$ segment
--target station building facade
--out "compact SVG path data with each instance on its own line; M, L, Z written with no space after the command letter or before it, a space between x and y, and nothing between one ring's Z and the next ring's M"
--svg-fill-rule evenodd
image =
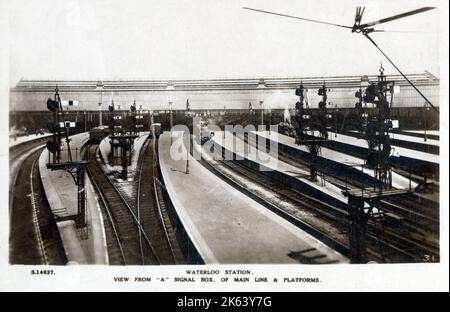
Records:
M308 91L307 96L311 107L317 107L319 99L317 93L318 89L324 82L329 90L328 97L331 107L349 108L353 107L356 101L354 95L361 85L367 85L366 80L373 82L377 79L376 75L365 76L319 77L260 79L187 80L163 81L51 81L21 80L15 87L10 90L10 110L22 111L46 110L45 104L48 97L52 97L56 85L58 86L62 99L79 100L79 106L72 109L84 111L105 110L112 101L126 110L134 101L145 110L167 110L170 101L174 110L184 110L188 98L191 110L199 110L246 109L251 102L254 108L258 109L262 100L264 109L276 109L293 108L298 99L293 92L302 82ZM393 107L419 107L424 106L424 101L410 85L399 75L388 75L387 79L394 82L396 87L393 102ZM410 80L437 106L439 101L439 79L427 72L407 75Z
M22 120L22 123L36 116L47 113L46 102L49 97L53 97L56 85L63 100L77 100L80 105L67 108L75 117L76 121L95 124L98 120L100 111L107 113L109 105L113 102L118 110L126 113L135 100L138 109L162 113L167 113L170 108L175 111L185 111L187 102L192 111L216 113L225 111L237 113L242 110L248 110L250 102L253 109L281 113L286 110L293 110L298 99L294 92L301 82L307 90L307 99L311 108L317 108L321 98L316 93L324 82L328 90L329 109L339 110L341 115L350 113L356 102L355 93L360 87L364 88L368 83L377 81L377 74L365 76L274 78L188 80L118 81L58 81L22 80L14 87L10 89L10 121ZM429 119L427 127L436 129L439 125L439 116L425 107L425 102L401 75L387 75L387 81L394 81L395 89L393 98L392 113L393 117L420 125L424 116ZM426 71L418 74L407 74L407 76L435 106L439 106L439 79Z

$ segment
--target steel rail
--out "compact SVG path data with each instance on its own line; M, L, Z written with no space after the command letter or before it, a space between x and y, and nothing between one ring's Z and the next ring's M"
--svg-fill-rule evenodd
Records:
M102 190L97 183L94 178L89 168L87 168L87 172L89 177L91 181L98 193L107 213L111 226L113 230L114 236L120 251L121 257L124 263L124 265L127 265L127 263L119 233L118 233L114 219L112 215L110 207L104 195Z
M157 207L159 219L163 228L165 235L167 241L169 246L172 257L176 265L178 263L177 259L176 259L174 250L168 233L166 224L163 217L160 202L161 198L160 200L157 190L156 181L155 182L156 176L156 148L154 142L155 142L155 138L153 138L153 169L153 177L152 175L153 184L155 199Z
M159 258L148 236L142 226L140 222L137 218L135 213L134 213L132 208L124 197L120 190L117 187L106 173L102 171L102 172L113 188L119 196L127 209L131 215L133 220L135 224L142 233L153 254L155 258L158 263L161 263Z
M391 230L383 231L391 237L392 242L389 242L368 233L368 236L376 241L381 242L399 252L405 255L414 259L417 259L417 255L412 254L408 250L411 244L423 250L434 254L438 253L435 248L435 247L428 244L423 244L423 242L417 242L417 241L400 236L396 233ZM344 213L344 218L340 218L332 213L327 213L318 208L315 208L314 205L308 205L308 203L303 203L307 206L314 208L315 211L319 212L325 216L329 218L333 218L337 221L341 223L345 221L346 217ZM375 231L381 231L377 225L372 222L369 222L368 226ZM341 210L337 208L335 212L339 214ZM231 166L225 162L223 163L229 167ZM399 239L403 241L402 243L397 242ZM300 205L302 201L299 200L298 202ZM236 171L236 168L230 168ZM251 169L246 170L251 172ZM236 164L240 166L239 162ZM246 174L241 172L241 174ZM266 186L270 188L270 186Z

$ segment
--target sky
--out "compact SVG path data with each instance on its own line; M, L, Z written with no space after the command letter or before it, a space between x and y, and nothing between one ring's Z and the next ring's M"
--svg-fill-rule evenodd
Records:
M287 77L375 74L382 60L387 73L395 74L395 70L362 34L353 34L350 30L243 10L243 6L251 7L352 26L357 5L366 5L363 23L429 5L436 6L436 1L401 0L397 1L367 1L283 0L279 1L257 0L158 0L66 0L49 0L31 1L19 0L9 2L9 85L14 86L20 79L69 80L189 79ZM371 35L379 45L405 73L417 73L426 70L439 77L439 18L443 11L438 9L380 25L379 29L400 31L409 30L418 31L413 33L381 33Z

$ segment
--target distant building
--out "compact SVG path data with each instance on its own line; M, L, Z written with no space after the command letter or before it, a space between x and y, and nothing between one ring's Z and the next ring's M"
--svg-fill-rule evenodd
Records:
M94 111L99 109L99 103L109 103L113 100L127 111L134 100L145 110L168 110L168 102L173 102L173 110L183 110L186 106L186 99L189 98L191 110L203 109L218 110L226 106L227 109L248 109L248 102L255 103L253 109L259 109L259 102L263 100L264 108L281 109L288 107L293 108L297 98L293 92L301 81L307 90L307 96L311 106L316 107L319 100L317 90L324 81L330 90L328 101L341 108L353 107L356 101L354 94L361 84L367 84L367 78L371 81L376 81L376 75L367 76L311 77L295 78L216 79L206 80L140 81L59 81L21 80L15 87L10 89L10 111L44 111L47 98L52 97L57 84L62 99L79 100L79 106L70 110ZM422 107L425 102L415 90L399 75L388 75L388 80L395 81L396 91L393 102L395 107ZM417 74L408 74L408 78L424 93L435 106L439 106L439 79L428 72ZM103 109L107 110L107 105L103 105Z

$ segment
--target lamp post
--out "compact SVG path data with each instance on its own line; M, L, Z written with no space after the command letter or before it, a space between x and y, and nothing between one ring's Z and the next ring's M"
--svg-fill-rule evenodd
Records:
M186 150L186 174L189 174L189 158L190 140L190 134L189 130L186 132L187 138L187 140L186 145L187 143ZM188 112L185 114L186 122L185 120L186 126L189 129L188 125L188 121L190 116L190 112Z
M430 110L429 105L428 107L426 102L424 105L425 109L424 116L424 142L428 141L427 140L427 125L428 111Z
M98 103L99 111L99 126L102 126L102 109L101 105L102 107L102 102L100 102Z
M154 123L154 116L152 110L149 110L149 115L150 129L152 137L152 145L153 153L155 156L155 151L156 147L155 144L156 137ZM153 162L153 166L155 166L155 162Z
M225 144L225 140L226 134L225 135L226 126L224 122L223 131L223 135L224 143L222 144ZM226 118L225 120L226 110L226 105L224 105L224 112L223 110L224 117L223 119L225 122Z
M172 108L172 103L173 102L169 101L169 122L170 132L171 146L172 144L172 129L173 125Z
M263 100L260 100L261 114L261 125L264 125L264 115L263 104Z
M271 130L272 116L272 112L271 107L269 102L268 106L269 112L269 137L271 134Z
M266 87L264 79L261 78L258 83L257 90L258 88L260 92L257 93L259 93L261 110L261 124L264 125L264 118L263 116L264 112L263 108L264 96L264 90Z
M185 153L187 153L186 164L186 172L184 173L189 174L189 147L188 147L186 148L187 152ZM187 142L188 146L191 144L190 143L189 132L188 134L187 132Z
M173 125L172 114L172 107L174 96L173 92L171 91L174 91L174 85L172 81L168 81L167 84L166 88L167 92L166 94L168 103L169 105L169 114L170 122L169 120L170 132L170 136L171 146L172 144L172 129Z
M338 109L337 104L335 104L335 137L337 137L338 119L338 114L339 110Z

